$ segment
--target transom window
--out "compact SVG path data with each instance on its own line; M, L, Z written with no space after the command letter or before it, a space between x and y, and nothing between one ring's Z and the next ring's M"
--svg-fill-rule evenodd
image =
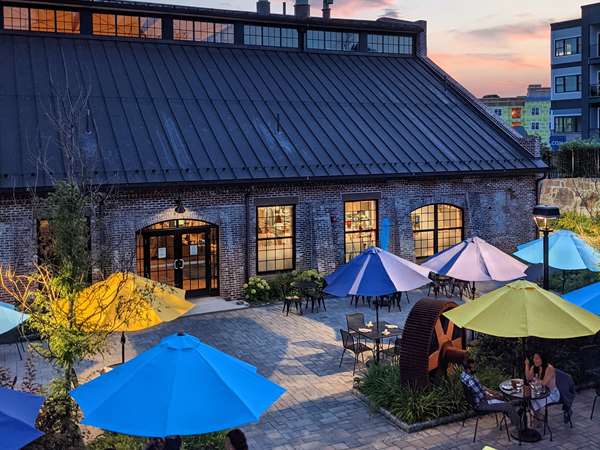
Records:
M281 206L266 206L257 208L257 273L265 273L289 270L293 270L295 266L295 259L294 255L295 243L295 207L292 205L283 205Z
M359 201L346 201L344 204L344 221L345 261L347 262L359 254L366 249L377 245L378 227L378 204L377 200L363 200Z
M358 50L359 40L359 33L343 32L338 32L314 30L308 30L306 34L306 47L309 49L328 50L339 51L354 51Z
M394 54L412 55L413 51L413 38L409 36L388 35L378 34L368 34L367 38L368 50L370 52Z
M200 21L184 20L175 19L173 22L173 36L175 40L183 40L203 42L233 44L234 42L234 25L230 23L204 22Z
M420 208L411 212L411 220L413 227L413 233L415 252L417 258L429 257L463 240L463 210L453 205L445 204L432 204Z
M245 25L244 28L244 45L266 46L273 47L298 48L298 33L296 29L290 28L285 28L261 26Z
M93 34L105 36L115 36L137 38L159 39L162 38L162 21L160 18L108 14L103 14L93 13Z
M70 11L33 8L11 7L4 6L3 13L4 20L3 25L4 29L55 33L54 32L73 34L78 34L80 31L80 18L78 12Z

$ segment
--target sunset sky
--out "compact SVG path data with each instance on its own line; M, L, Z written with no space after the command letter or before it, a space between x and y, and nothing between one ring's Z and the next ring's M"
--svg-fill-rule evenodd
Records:
M549 84L549 23L579 17L581 0L409 0L336 0L331 12L334 17L374 19L384 15L411 20L428 20L429 56L476 95L495 93L503 95L523 95L529 83ZM153 0L160 3L189 4L198 6L230 9L255 10L255 0ZM322 0L311 0L312 14L318 15L322 6ZM282 1L271 1L272 12L281 12ZM288 12L293 10L293 0L288 0Z

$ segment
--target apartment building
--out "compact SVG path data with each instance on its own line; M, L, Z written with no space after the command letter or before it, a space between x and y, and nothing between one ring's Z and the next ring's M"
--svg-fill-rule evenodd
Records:
M581 18L551 24L551 72L552 90L551 99L552 129L550 141L555 148L561 143L576 139L600 138L600 3L581 6Z
M488 111L510 127L523 136L538 136L543 144L549 145L550 135L550 114L551 104L550 99L551 91L551 87L543 87L539 84L532 84L528 86L527 95L514 97L501 97L497 94L487 95L480 99Z

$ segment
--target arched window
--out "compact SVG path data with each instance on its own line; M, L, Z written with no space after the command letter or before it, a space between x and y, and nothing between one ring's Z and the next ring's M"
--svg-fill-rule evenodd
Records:
M431 204L415 210L411 213L411 220L413 228L415 254L416 258L429 257L463 240L463 213L462 209L452 205L446 204Z

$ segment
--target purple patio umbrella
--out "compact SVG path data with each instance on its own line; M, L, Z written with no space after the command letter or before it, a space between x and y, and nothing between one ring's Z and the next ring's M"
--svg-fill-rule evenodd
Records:
M422 264L436 274L450 277L461 281L473 282L473 295L474 293L474 283L484 281L510 281L525 277L526 265L478 237L474 237L465 240L449 248L430 258Z

